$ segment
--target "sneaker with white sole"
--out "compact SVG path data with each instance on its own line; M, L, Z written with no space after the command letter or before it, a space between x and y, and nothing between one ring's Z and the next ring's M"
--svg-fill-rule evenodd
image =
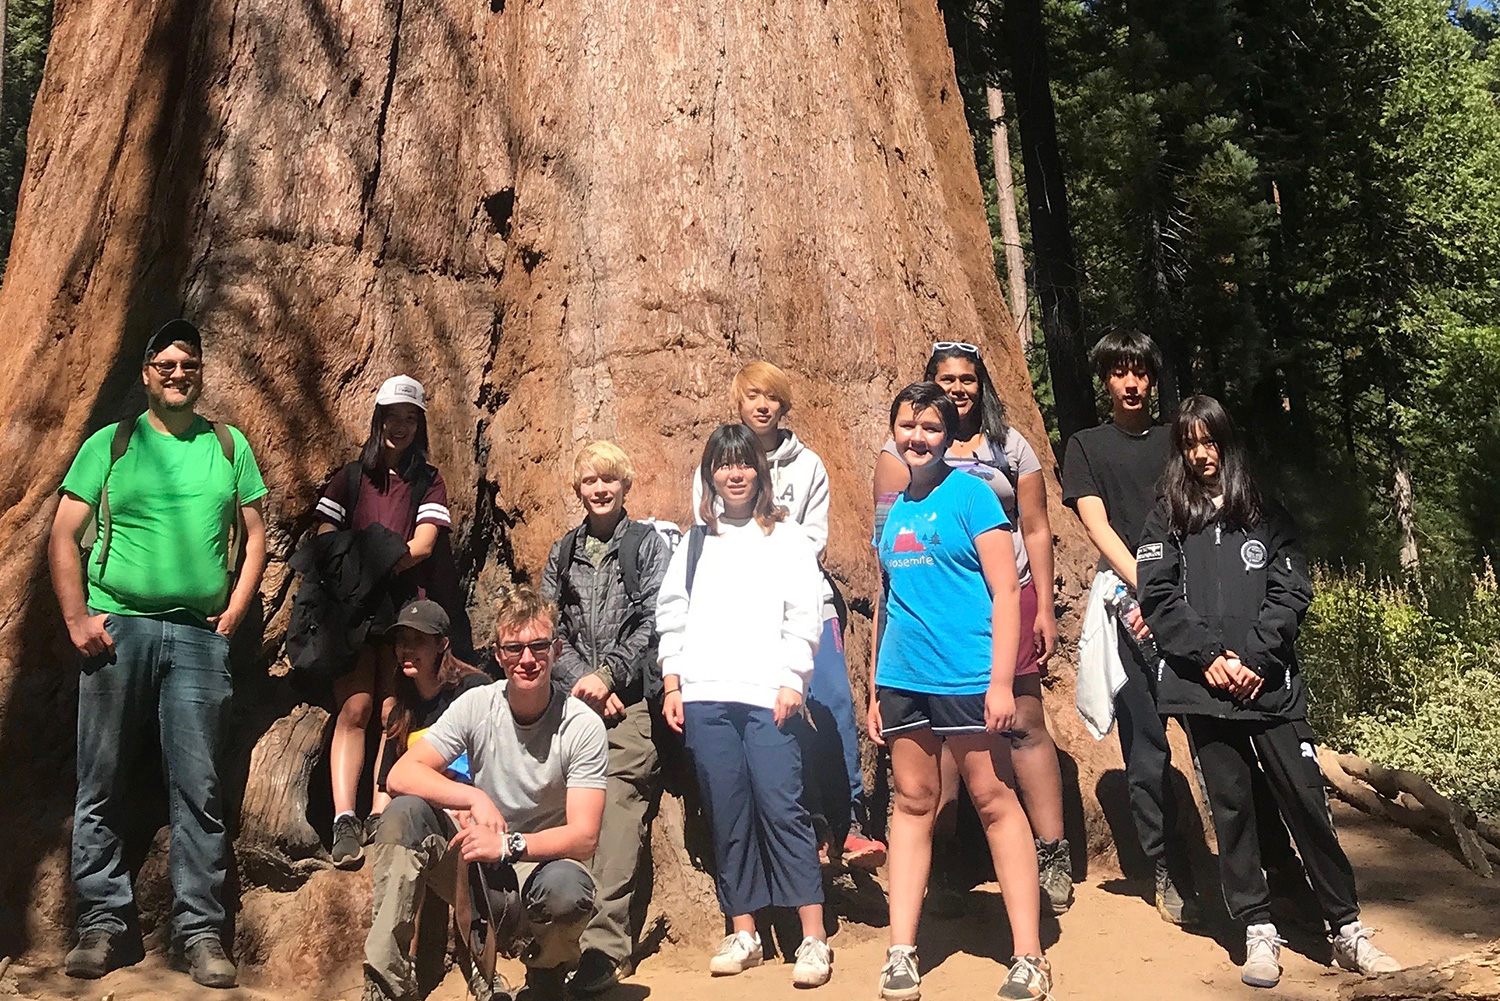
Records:
M914 946L892 946L887 953L887 961L880 974L880 995L883 1001L917 1001L920 997L920 977L918 971L916 950Z
M807 988L822 986L831 979L833 953L827 942L806 936L796 951L792 980L795 986Z
M741 931L727 936L716 954L710 959L709 966L710 973L717 976L735 975L760 964L763 958L762 946L758 935Z
M1404 969L1401 964L1377 947L1370 941L1375 929L1364 927L1361 922L1355 921L1343 926L1331 937L1333 957L1337 965L1349 971L1367 975L1394 972Z
M1267 988L1275 987L1279 981L1282 969L1279 963L1279 949L1286 942L1278 937L1275 925L1270 923L1248 925L1246 932L1246 959L1242 969L1242 982L1252 987Z
M1007 976L997 994L998 998L1008 1001L1045 1001L1050 998L1051 980L1050 963L1043 957L1018 956L1014 958Z

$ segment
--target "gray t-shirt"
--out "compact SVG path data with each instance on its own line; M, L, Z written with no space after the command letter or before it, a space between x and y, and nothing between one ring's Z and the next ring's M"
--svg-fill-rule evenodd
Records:
M1000 502L1012 526L1012 538L1019 582L1024 586L1031 578L1029 558L1025 545L1016 486L1022 477L1042 470L1035 452L1025 438L1013 427L1008 426L1003 455L997 455L990 441L985 437L972 456L944 455L948 466L974 476L989 486ZM900 458L893 439L888 441L882 450ZM880 527L876 526L876 536L878 540Z
M450 764L466 753L475 786L490 797L512 831L528 834L566 824L566 793L569 788L606 789L608 766L608 743L603 720L579 699L555 690L546 712L534 723L523 726L515 721L506 695L507 683L502 682L476 688L460 696L422 737Z

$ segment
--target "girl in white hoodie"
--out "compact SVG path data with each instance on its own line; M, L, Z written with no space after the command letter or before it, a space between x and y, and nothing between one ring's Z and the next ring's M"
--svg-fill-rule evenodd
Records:
M792 981L799 986L818 986L830 979L832 958L823 926L821 874L812 822L803 804L801 754L793 730L804 723L800 715L821 630L821 580L813 549L802 532L781 524L785 514L773 503L765 452L744 425L724 425L711 434L700 465L703 521L676 550L658 595L657 616L666 723L684 736L695 767L715 845L718 896L733 929L709 964L711 974L730 975L761 963L763 953L753 913L771 905L798 909L805 937L797 952Z

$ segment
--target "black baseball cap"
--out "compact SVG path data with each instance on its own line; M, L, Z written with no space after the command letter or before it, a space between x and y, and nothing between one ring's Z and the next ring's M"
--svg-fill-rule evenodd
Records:
M176 342L183 342L192 346L201 357L202 351L202 341L199 329L191 322L181 317L166 322L153 333L146 345L143 363L147 363L164 349Z
M396 628L407 627L430 635L446 636L450 628L450 619L444 609L434 601L424 599L410 602L402 608L395 623L388 632L393 632Z

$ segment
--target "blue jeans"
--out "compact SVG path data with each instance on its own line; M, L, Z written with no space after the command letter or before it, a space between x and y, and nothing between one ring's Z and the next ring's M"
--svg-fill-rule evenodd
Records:
M849 786L850 806L850 821L863 829L867 823L865 793L861 769L858 737L859 731L839 621L836 616L825 620L820 646L814 657L813 670L808 696L829 710L833 718L843 756L843 765Z
M79 687L76 802L71 859L77 902L76 929L122 931L132 923L134 906L131 877L120 832L130 804L121 801L126 778L150 725L159 733L168 799L170 830L170 873L174 894L171 919L173 942L184 948L200 938L220 935L226 919L223 895L229 852L217 765L232 697L228 640L202 623L187 620L110 614L104 623L115 647L112 657L84 659Z
M771 710L736 702L685 702L685 742L695 768L714 843L717 893L725 915L747 915L770 905L791 908L823 902L822 879L812 821L802 802L802 764L798 741L792 732L803 721L795 716L784 729L776 727Z

